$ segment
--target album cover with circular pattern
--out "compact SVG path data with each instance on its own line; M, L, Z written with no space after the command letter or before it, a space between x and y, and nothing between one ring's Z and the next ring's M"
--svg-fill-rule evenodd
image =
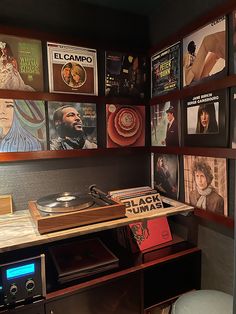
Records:
M125 147L144 146L145 144L145 106L134 106L111 104L107 104L106 107L107 133L107 148L121 147Z

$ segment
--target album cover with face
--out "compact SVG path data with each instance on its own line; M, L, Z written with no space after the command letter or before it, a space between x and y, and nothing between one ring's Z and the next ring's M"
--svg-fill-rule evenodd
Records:
M164 94L175 89L180 89L180 44L179 42L165 49L154 54L151 58L151 95L152 97Z
M53 150L58 150L81 149L93 149L97 148L97 121L96 104L90 103L61 102L53 101L48 101L48 108L49 131L50 149Z
M180 138L179 125L180 127L179 103L179 101L175 101L167 101L166 102L153 105L150 107L151 123L151 146L179 146Z
M46 128L45 115L45 105L44 101L27 100L7 99L0 99L0 152L16 152L46 150L47 148Z
M107 148L126 147L145 146L145 106L133 106L113 104L106 104L106 112L107 144Z
M151 176L152 180L151 185L156 190L162 195L166 196L172 199L178 199L179 193L179 166L178 155L166 154L162 154L152 153L151 158L152 162L151 169Z
M183 87L196 84L207 80L213 78L224 76L227 72L227 60L226 37L226 16L223 16L200 28L189 35L183 38L183 80L182 85Z
M43 91L43 72L42 49L41 41L39 40L13 36L8 35L4 34L0 34L0 89L14 90L31 91Z
M47 44L48 64L49 92L66 93L70 93L90 95L98 95L97 61L97 51L94 49L48 42Z
M210 92L205 94L193 96L183 100L183 141L185 146L205 146L222 147L227 146L228 136L228 106L228 99L227 90L217 90L219 91Z
M136 97L144 98L146 90L146 57L140 55L129 53L125 53L110 51L106 51L105 60L105 95L110 96Z
M217 214L227 216L228 210L227 185L227 166L225 158L206 157L196 156L188 156L184 155L184 181L185 197L185 201L193 206L204 210L213 212Z

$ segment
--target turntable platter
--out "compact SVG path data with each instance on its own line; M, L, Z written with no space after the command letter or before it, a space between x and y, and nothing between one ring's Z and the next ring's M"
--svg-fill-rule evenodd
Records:
M63 192L63 193L54 194L43 197L37 200L36 203L37 208L41 211L48 214L59 214L72 212L85 209L90 207L94 205L94 201L91 196L87 195L83 195L78 193L67 192Z

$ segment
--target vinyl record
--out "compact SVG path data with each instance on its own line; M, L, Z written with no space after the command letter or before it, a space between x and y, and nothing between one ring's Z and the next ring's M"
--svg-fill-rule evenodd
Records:
M91 207L94 203L93 199L90 196L86 195L82 195L78 193L66 192L62 192L64 193L61 193L50 195L43 197L36 201L37 208L41 211L46 213L53 214L62 213L66 213L80 210L85 209Z

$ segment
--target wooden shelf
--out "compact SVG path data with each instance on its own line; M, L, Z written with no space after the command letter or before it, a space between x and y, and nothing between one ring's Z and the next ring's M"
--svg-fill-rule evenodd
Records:
M151 146L150 151L154 153L169 154L190 155L201 156L214 157L223 158L236 159L236 149L226 148L206 147L152 147Z
M112 155L128 155L146 152L150 152L148 147L126 147L122 148L102 148L92 149L70 150L61 150L55 151L57 150L49 151L51 150L46 151L24 152L0 152L0 162L13 162L22 161L37 160L56 159L71 158L100 156L105 155L107 156Z
M212 79L206 82L197 84L198 85L184 87L183 89L177 90L172 91L164 95L153 97L150 101L150 105L154 105L171 100L178 99L183 99L192 96L210 92L217 90L224 89L230 87L236 86L236 74L231 75L220 78L214 79Z
M232 229L234 228L234 219L230 217L228 217L221 215L216 214L212 212L200 209L194 209L194 215L204 219L204 220L208 220L213 222L218 223Z

